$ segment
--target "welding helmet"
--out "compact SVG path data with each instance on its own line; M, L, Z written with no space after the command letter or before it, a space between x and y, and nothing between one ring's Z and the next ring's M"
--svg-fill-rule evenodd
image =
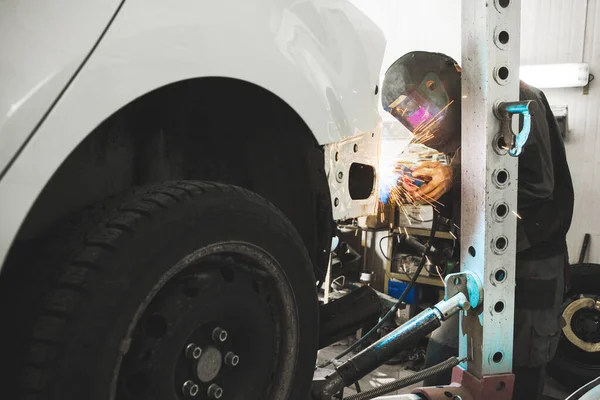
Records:
M460 146L461 101L460 78L460 67L452 58L440 53L434 53L418 51L406 54L393 63L386 72L382 88L382 106L405 126L415 135L422 138L421 142L427 146L444 153L454 153Z

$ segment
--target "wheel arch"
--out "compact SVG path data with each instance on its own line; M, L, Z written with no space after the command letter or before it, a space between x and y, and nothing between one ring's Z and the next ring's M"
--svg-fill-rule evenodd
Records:
M27 248L27 243L42 238L59 222L74 212L133 186L175 179L206 180L237 185L262 195L283 211L299 232L311 257L316 274L320 277L327 261L328 248L332 230L331 203L322 150L311 130L297 112L277 95L255 84L238 79L219 77L207 77L183 80L163 86L139 97L117 111L89 133L60 165L30 208L14 242L13 258L18 259L19 248Z

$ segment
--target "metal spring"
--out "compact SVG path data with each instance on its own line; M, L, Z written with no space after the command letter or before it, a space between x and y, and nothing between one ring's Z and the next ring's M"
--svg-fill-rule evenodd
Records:
M367 400L375 398L410 385L421 381L431 376L456 366L462 361L456 357L452 357L441 363L418 372L413 375L406 377L373 389L345 397L345 400Z

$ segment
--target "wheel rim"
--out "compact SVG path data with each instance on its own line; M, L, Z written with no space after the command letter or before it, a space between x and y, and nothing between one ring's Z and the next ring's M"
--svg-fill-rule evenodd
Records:
M582 297L575 300L568 305L563 312L563 317L565 321L563 332L568 340L574 345L585 352L592 353L600 352L600 301L595 297Z
M181 260L154 288L140 309L130 330L128 351L122 360L114 386L117 400L121 400L153 397L169 399L285 399L293 378L298 341L297 314L291 288L279 265L266 251L248 243L230 242L208 246Z

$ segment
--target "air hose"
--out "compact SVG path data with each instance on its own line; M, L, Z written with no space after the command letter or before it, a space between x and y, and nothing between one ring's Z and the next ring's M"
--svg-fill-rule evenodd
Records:
M451 357L444 362L420 371L412 375L381 386L374 389L355 394L344 398L344 400L369 400L389 393L419 382L429 377L457 366L462 361L455 357Z

